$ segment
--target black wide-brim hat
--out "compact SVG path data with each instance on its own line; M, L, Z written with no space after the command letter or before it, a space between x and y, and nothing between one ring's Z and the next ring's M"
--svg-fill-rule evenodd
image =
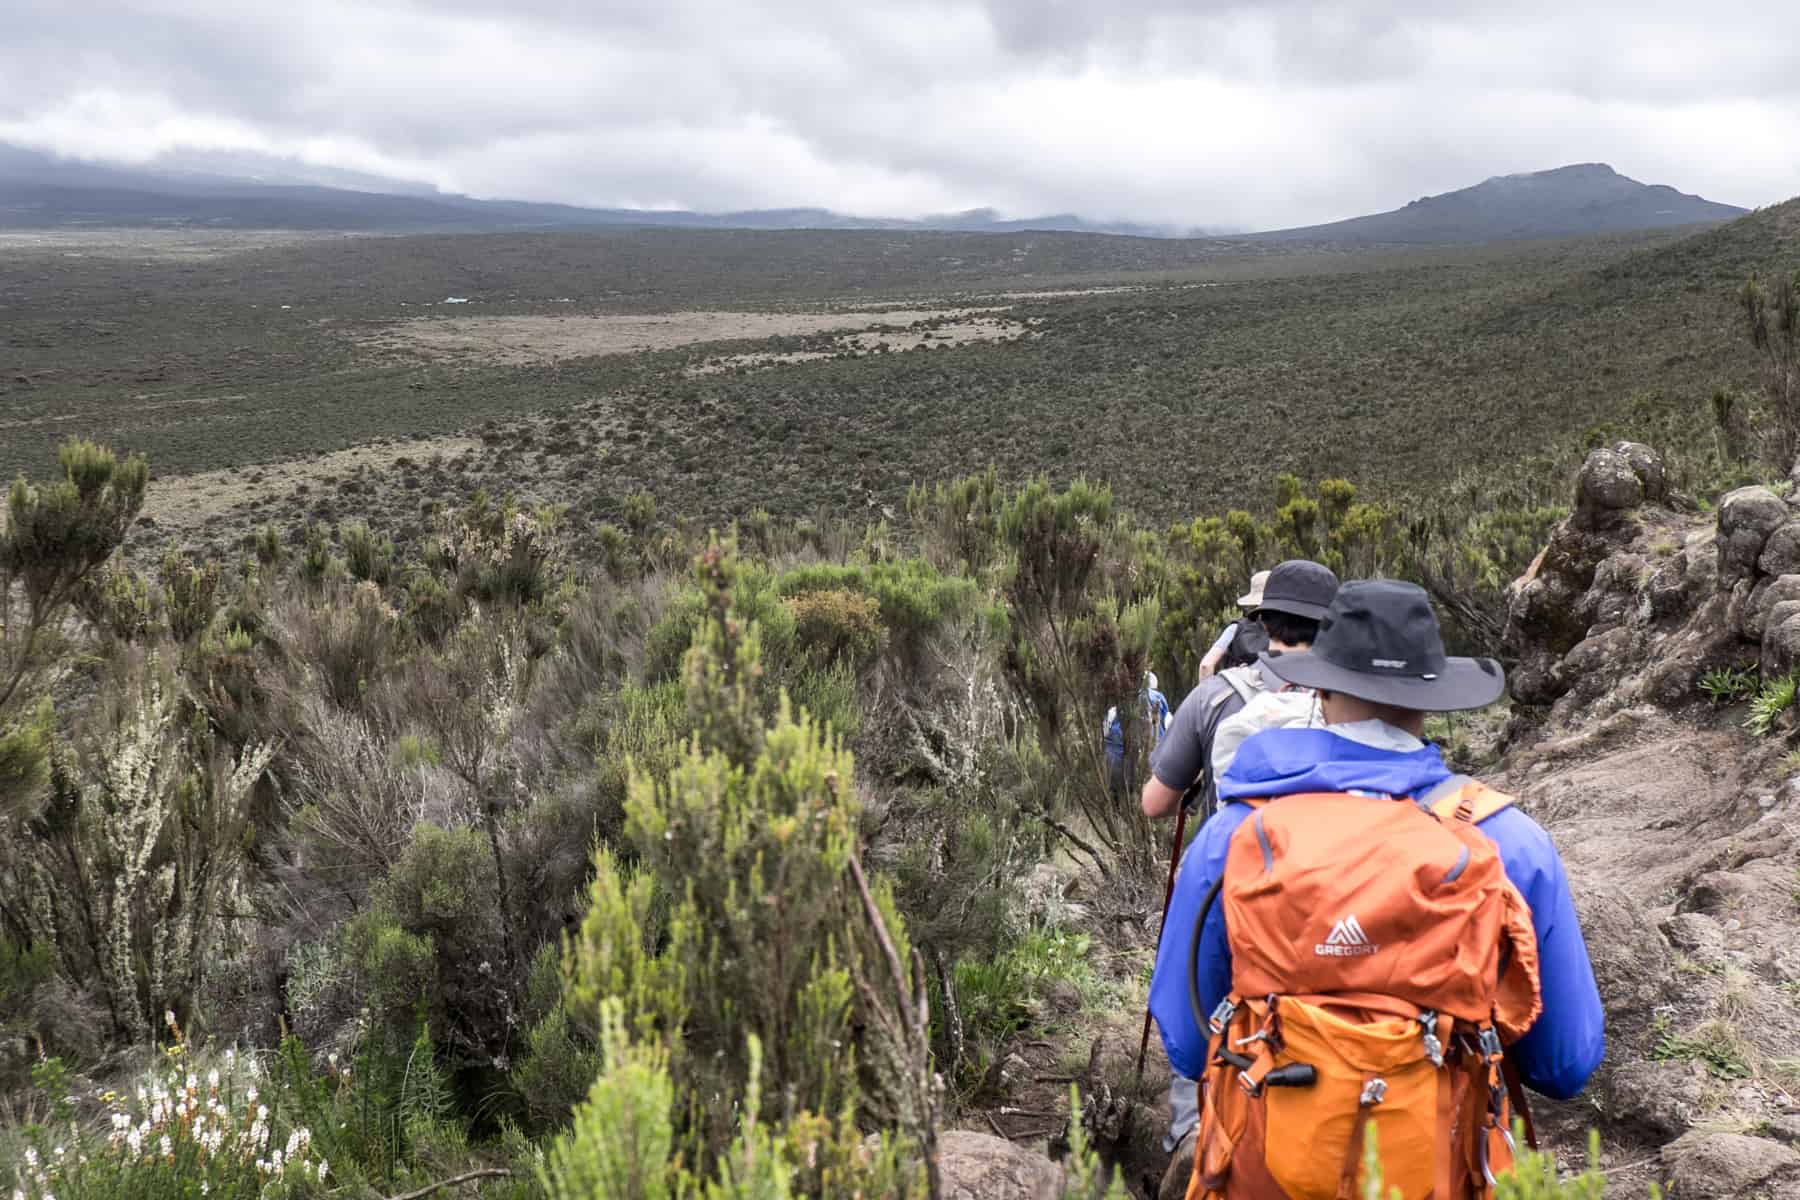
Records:
M1414 584L1382 579L1344 583L1321 619L1319 633L1309 651L1262 656L1267 669L1287 683L1316 690L1341 693L1374 703L1428 713L1482 708L1498 699L1505 690L1505 675L1497 660L1446 656L1439 626L1425 591Z

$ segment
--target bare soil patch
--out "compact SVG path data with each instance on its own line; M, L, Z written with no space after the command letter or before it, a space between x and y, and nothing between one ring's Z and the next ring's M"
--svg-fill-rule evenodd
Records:
M823 359L845 354L854 356L885 351L894 352L943 346L947 347L1026 336L1031 332L1026 324L997 316L975 315L965 319L924 328L864 330L835 338L829 349L727 355L712 359L685 372L689 376L723 373L735 369L756 369Z
M256 502L291 497L299 485L316 485L330 478L361 469L386 473L403 457L424 461L438 455L447 458L480 448L479 440L464 437L445 437L410 441L369 444L308 459L158 479L149 487L142 515L168 531L198 530L214 518L242 517Z
M86 257L146 261L198 261L261 249L321 241L382 235L343 231L266 229L210 230L183 228L79 228L73 229L0 231L0 258L12 253L39 255L60 252L69 259Z
M909 326L916 322L969 318L995 309L904 309L884 311L756 312L692 311L645 315L498 316L423 318L391 324L362 336L362 345L378 354L421 357L428 360L510 365L540 364L569 358L656 351L703 343Z

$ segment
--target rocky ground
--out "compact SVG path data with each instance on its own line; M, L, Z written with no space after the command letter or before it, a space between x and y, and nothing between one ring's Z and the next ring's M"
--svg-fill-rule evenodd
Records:
M1515 715L1498 768L1487 773L1553 834L1568 869L1608 1015L1607 1060L1579 1101L1536 1104L1540 1134L1569 1170L1585 1165L1589 1129L1597 1132L1613 1195L1644 1196L1653 1182L1683 1199L1800 1200L1800 751L1800 708L1779 705L1760 737L1745 729L1756 691L1800 670L1800 494L1790 487L1741 489L1722 498L1714 512L1668 490L1661 461L1643 446L1625 444L1594 452L1582 470L1576 507L1512 595L1508 633ZM1160 1168L1161 1090L1167 1078L1155 1037L1144 1080L1135 1077L1136 1023L1124 1014L1095 1035L1081 1081L1094 1140L1136 1195L1153 1195ZM954 1195L1038 1197L1057 1194L1059 1175L1041 1170L1042 1149L1061 1149L1057 1134L1003 1142L994 1128L959 1133L946 1171ZM1054 1105L1043 1065L1070 1058L1071 1046L1024 1046L1012 1066L1019 1096Z

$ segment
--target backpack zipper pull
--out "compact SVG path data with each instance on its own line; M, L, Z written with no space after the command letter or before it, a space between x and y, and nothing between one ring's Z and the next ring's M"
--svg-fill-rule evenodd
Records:
M1424 1050L1427 1058L1434 1067L1442 1067L1445 1061L1443 1044L1437 1034L1438 1014L1430 1009L1420 1013L1418 1020L1421 1027Z

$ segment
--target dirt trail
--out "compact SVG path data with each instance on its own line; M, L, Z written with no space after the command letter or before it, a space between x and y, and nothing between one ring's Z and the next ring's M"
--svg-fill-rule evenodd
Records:
M1608 1053L1601 1071L1580 1100L1566 1104L1538 1101L1539 1117L1567 1168L1582 1165L1587 1128L1602 1128L1605 1164L1624 1195L1640 1194L1647 1181L1664 1177L1660 1148L1687 1129L1750 1133L1800 1109L1800 995L1792 990L1800 969L1795 936L1800 919L1793 859L1800 814L1758 784L1759 764L1730 715L1716 728L1648 708L1635 708L1517 753L1494 783L1510 790L1555 839L1569 874L1608 1015Z

